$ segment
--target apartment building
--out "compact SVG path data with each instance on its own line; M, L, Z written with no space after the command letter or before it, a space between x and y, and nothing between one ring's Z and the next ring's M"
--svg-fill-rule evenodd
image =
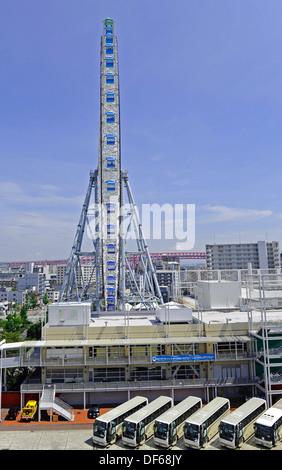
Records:
M40 298L44 296L45 290L45 275L44 273L34 272L29 272L27 273L19 276L18 281L18 290L24 290L28 289L35 290L36 293L38 293Z
M22 305L25 303L27 291L16 291L11 289L13 288L7 288L3 287L1 288L0 289L0 302L13 302L18 301L18 305Z
M83 285L83 280L87 279L90 273L91 269L91 264L81 264L81 269L77 269L77 275L78 285L81 286ZM56 268L56 273L57 277L56 278L56 282L58 285L62 285L64 280L65 274L66 274L67 264L63 264L61 265L57 265ZM91 277L91 283L95 283L95 270L94 270Z
M240 269L247 269L250 262L253 269L277 269L281 268L279 242L277 241L268 242L264 241L259 241L256 243L228 244L220 244L206 245L206 261L208 270Z

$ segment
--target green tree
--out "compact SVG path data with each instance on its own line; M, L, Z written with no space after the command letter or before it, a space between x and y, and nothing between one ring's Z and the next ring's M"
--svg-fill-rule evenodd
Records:
M46 292L43 297L43 301L44 305L45 305L49 304L49 300Z
M37 305L38 301L36 296L34 292L31 292L30 297L30 303L32 308L34 309Z
M39 323L31 324L29 327L27 331L27 335L26 339L29 340L40 340L41 338L41 322L37 322Z
M22 320L20 316L15 312L11 313L13 314L8 314L7 316L5 328L9 333L17 332L19 330L21 323L22 325Z
M27 305L25 304L21 307L20 314L23 326L29 324L27 323L31 323L28 321L27 310L28 312Z

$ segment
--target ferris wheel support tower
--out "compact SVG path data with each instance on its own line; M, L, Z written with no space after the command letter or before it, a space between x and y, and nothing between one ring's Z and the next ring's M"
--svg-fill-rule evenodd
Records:
M114 22L111 18L106 18L103 23L103 34L101 38L100 81L100 125L98 167L95 172L90 171L90 180L68 263L64 280L60 294L59 301L80 301L90 299L96 304L96 310L116 311L125 309L125 304L138 305L142 308L154 309L157 303L163 303L162 297L154 268L145 239L130 185L127 172L121 169L120 122L120 105L118 48ZM137 248L134 254L139 260L137 268L132 266L130 262L131 252L126 250L127 234L132 227L135 232ZM82 251L82 243L86 227L91 235L93 246L93 251L89 252ZM91 268L87 276L83 278L81 258L90 255L93 259ZM89 222L91 196L94 196L95 231ZM90 290L91 280L95 273L96 280L94 292ZM125 214L125 195L127 195L127 207L131 210ZM127 225L123 222L127 219Z

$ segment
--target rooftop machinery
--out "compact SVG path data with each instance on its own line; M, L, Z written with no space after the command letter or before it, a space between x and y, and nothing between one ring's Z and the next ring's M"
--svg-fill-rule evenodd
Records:
M100 82L100 126L98 168L90 173L90 180L68 263L64 280L60 293L59 302L66 301L74 301L91 300L95 303L97 311L104 310L110 311L124 310L127 303L133 306L150 310L163 301L155 271L144 236L137 209L130 186L127 172L121 169L120 133L120 108L118 54L118 49L114 21L108 17L103 23L103 34L101 40ZM135 233L135 238L137 247L135 252L127 251L127 238L132 229ZM86 228L93 247L93 252L83 251L82 244ZM87 255L92 261L87 275L83 274L83 261ZM94 195L92 214L95 220L94 227L89 221L92 195ZM130 261L132 255L137 257L138 263L133 267ZM94 291L92 281L95 276Z

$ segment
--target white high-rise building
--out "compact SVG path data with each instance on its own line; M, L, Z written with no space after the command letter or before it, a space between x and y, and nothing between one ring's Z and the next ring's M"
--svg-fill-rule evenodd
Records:
M263 241L259 241L256 243L226 244L220 244L206 245L206 261L208 270L235 269L248 269L248 264L251 263L253 269L273 269L281 267L280 256L279 242L275 241L269 242Z

